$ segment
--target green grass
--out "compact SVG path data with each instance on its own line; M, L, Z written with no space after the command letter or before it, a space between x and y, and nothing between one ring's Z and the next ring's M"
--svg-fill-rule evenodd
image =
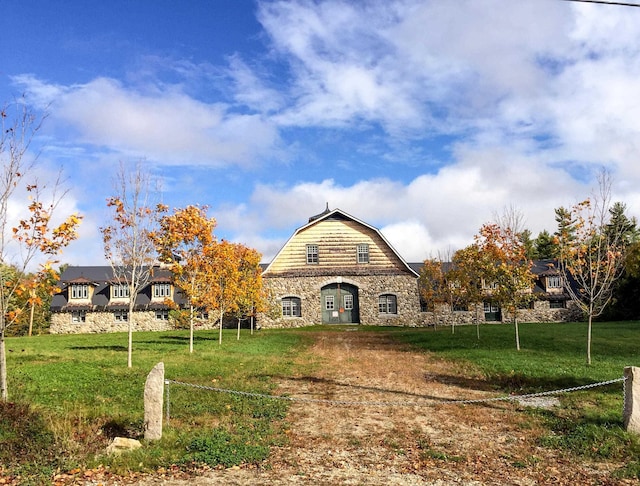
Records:
M24 484L43 484L57 471L107 464L113 473L178 465L187 469L195 463L226 466L242 463L257 463L266 458L272 445L283 443L287 402L219 393L174 384L170 384L171 418L162 438L130 454L109 458L103 456L104 449L114 435L141 438L143 426L143 390L146 376L154 365L164 361L166 379L216 387L270 394L281 377L312 372L317 363L303 353L317 331L345 332L346 327L320 326L302 329L262 331L236 340L234 331L225 331L222 346L217 343L217 331L197 331L194 354L188 353L188 332L134 333L133 369L127 368L126 334L56 335L7 339L10 402L0 408L0 462L14 475L20 475ZM479 341L473 326L437 329L349 326L349 330L378 332L402 346L418 349L450 364L451 371L435 379L502 394L518 394L567 388L622 377L624 366L640 364L640 323L636 322L594 323L593 364L586 366L586 324L520 324L521 350L516 352L512 325L482 325ZM523 424L529 419L543 424L547 431L540 439L540 446L562 450L577 457L599 460L627 461L627 467L616 473L622 477L640 477L640 453L640 439L625 432L622 426L622 383L561 395L562 406L551 411L525 410Z
M222 346L218 344L216 331L196 332L193 355L188 352L188 332L178 331L162 333L140 332L133 335L133 368L127 368L127 334L57 335L6 339L10 402L30 405L4 421L0 420L0 441L8 459L0 462L9 465L12 473L39 483L61 465L51 457L67 457L64 469L91 467L100 463L109 464L112 470L119 473L140 469L147 470L166 465L213 461L225 465L247 462L258 462L267 456L270 445L282 440L281 428L287 407L286 402L253 398L246 398L176 385L170 385L171 419L162 439L136 452L117 458L101 457L107 444L115 435L142 439L144 410L143 393L147 373L160 361L164 362L166 379L208 386L265 393L272 391L276 381L272 376L291 376L297 357L311 336L276 331L242 335L240 342L232 331L224 333ZM46 448L39 441L32 446L11 435L16 428L37 422L42 437L51 438ZM53 455L43 452L55 448ZM9 417L6 409L0 416Z
M640 322L617 322L593 323L592 364L586 365L587 323L539 324L519 324L521 351L516 350L513 325L481 325L479 340L474 326L457 327L452 335L450 327L431 330L395 329L390 334L393 339L455 363L449 376L440 378L476 388L481 386L505 394L524 394L578 387L603 381L622 378L625 366L640 366ZM617 476L640 478L640 437L626 432L623 427L623 383L609 385L560 395L562 407L549 411L528 411L542 420L549 432L540 439L540 445L565 450L576 456L592 460L612 460L628 463L624 468L616 472ZM475 374L478 379L468 379Z

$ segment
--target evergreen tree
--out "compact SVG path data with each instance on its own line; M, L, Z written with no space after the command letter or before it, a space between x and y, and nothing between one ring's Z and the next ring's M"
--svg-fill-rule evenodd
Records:
M544 230L538 234L538 236L534 242L535 252L535 259L552 259L558 257L558 246L554 238L547 230Z

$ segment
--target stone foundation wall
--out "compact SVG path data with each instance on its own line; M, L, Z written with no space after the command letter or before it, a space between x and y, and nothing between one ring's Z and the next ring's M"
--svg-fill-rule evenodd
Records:
M130 324L126 321L116 321L113 312L87 312L85 322L72 322L72 314L67 312L52 313L51 319L50 334L57 334L105 333L110 332L127 332ZM166 331L175 329L173 319L165 320L160 320L156 319L155 311L140 311L135 312L134 323L134 331ZM198 329L212 329L217 328L218 324L214 319L207 321L199 321Z
M301 304L301 317L281 317L275 318L262 314L258 319L259 325L264 328L280 328L308 326L322 323L321 290L324 286L334 283L342 282L353 285L358 288L358 299L360 324L386 326L390 325L405 326L417 326L422 325L417 282L416 278L410 275L375 275L373 276L356 276L347 278L315 276L311 277L265 277L263 281L265 286L278 300L275 307L279 308L279 299L290 296L300 298ZM378 297L382 294L392 294L396 296L397 306L397 314L391 315L381 315L378 310Z
M534 301L532 309L520 309L518 312L518 321L531 323L556 322L572 322L582 320L582 314L579 308L572 302L568 300L566 308L557 309L551 308L548 301ZM448 305L437 305L435 311L429 312L422 312L421 321L421 326L443 326L475 324L477 319L480 323L485 323L485 316L482 304L478 304L477 314L474 306L470 306L468 311L450 311ZM507 323L512 322L512 318L511 314L507 312L503 312L501 322Z

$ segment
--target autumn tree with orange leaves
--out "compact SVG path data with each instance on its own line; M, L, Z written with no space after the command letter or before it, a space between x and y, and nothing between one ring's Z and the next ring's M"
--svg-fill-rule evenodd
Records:
M475 238L475 242L481 255L479 263L483 266L482 271L485 283L483 291L490 294L491 299L500 304L502 308L507 310L511 316L514 324L516 347L520 351L520 343L518 321L518 312L521 307L530 302L534 297L532 293L534 281L534 276L531 270L532 262L526 257L526 248L519 233L518 228L507 224L487 223L481 227L479 234Z
M475 317L477 338L480 339L480 322L479 311L484 297L482 283L485 277L484 273L485 269L491 267L486 259L488 255L481 252L477 244L473 244L455 252L452 258L452 267L448 273L448 277L451 283L451 290L455 301L462 305L469 307L473 306Z
M262 283L262 270L260 266L261 254L256 250L241 244L236 244L236 251L239 277L239 282L238 291L235 298L234 313L237 319L237 339L240 339L240 326L243 319L251 319L251 329L253 332L253 321L258 313L265 311L267 307L265 292Z
M172 215L165 215L160 220L158 231L152 233L161 262L170 264L173 276L174 284L179 287L187 299L189 304L190 339L189 350L193 353L193 345L195 314L196 310L207 311L212 305L209 299L211 283L214 279L212 262L210 258L214 253L215 238L214 233L216 222L214 218L207 218L206 208L195 206L189 206L183 209L176 209Z
M420 270L419 283L420 295L423 301L426 305L428 311L436 313L439 305L445 304L451 309L453 304L452 297L453 299L452 290L444 268L444 261L440 258L429 258L424 261ZM437 323L438 317L436 316L434 320L434 329L437 328ZM452 333L454 332L455 326L452 320Z
M559 266L564 278L564 287L573 300L588 318L587 347L587 363L591 364L592 319L599 316L611 300L614 284L623 272L628 245L625 240L627 228L612 218L611 197L611 178L609 172L603 171L598 175L598 191L593 197L575 205L569 210L565 210L569 224L559 225L557 240L559 247Z
M45 284L59 277L53 266L57 261L57 257L68 244L77 238L77 229L82 217L74 213L56 225L54 217L55 209L66 193L62 191L59 179L48 187L36 181L27 182L27 177L31 175L36 159L29 154L29 146L40 127L40 120L21 101L0 108L0 242L0 263L14 270L9 272L0 271L0 381L1 397L4 402L8 399L7 372L5 341L6 330L18 320L25 310L24 306L15 304L18 299L27 305L37 305L42 288L52 293L54 288ZM14 209L22 204L26 205L24 218L16 222L10 220L10 208ZM24 278L28 269L37 263L37 269L28 280ZM25 201L19 201L19 194L24 191ZM19 255L19 260L12 260L11 255Z
M134 306L138 293L149 283L156 260L155 246L151 233L156 229L159 217L167 210L164 205L151 202L151 180L149 174L143 170L141 163L137 163L131 171L127 170L122 162L115 183L115 195L107 199L107 205L112 211L113 222L102 229L105 256L112 268L115 282L128 286L128 348L127 367L132 368L132 335L135 324Z

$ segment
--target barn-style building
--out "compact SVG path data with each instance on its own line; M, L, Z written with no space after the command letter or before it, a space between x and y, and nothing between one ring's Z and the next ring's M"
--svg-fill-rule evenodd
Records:
M420 300L418 290L418 273L409 266L377 229L339 209L331 210L327 208L324 212L310 218L307 224L297 229L263 272L263 282L278 302L282 310L282 317L276 319L262 316L259 321L264 327L293 327L317 324L349 324L364 323L372 325L415 325L420 319Z

